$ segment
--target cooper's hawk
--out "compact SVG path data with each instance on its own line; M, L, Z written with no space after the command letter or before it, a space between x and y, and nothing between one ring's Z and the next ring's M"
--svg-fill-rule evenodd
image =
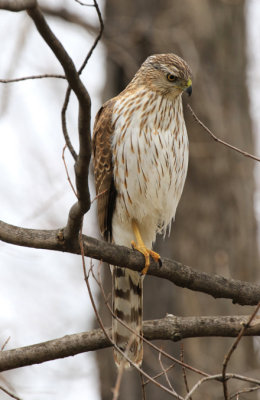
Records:
M141 365L143 354L142 339L138 335L142 335L142 288L143 278L149 266L151 255L155 260L160 261L160 255L150 250L158 232L165 233L175 215L176 209L181 196L186 177L188 162L188 140L184 118L181 95L186 90L190 96L192 90L191 70L184 60L173 54L159 54L148 57L130 83L119 95L106 102L99 111L95 121L93 143L94 172L98 199L98 216L101 232L105 238L117 244L135 248L145 255L145 267L141 273L112 266L113 286L113 310L116 317L112 324L113 338L118 347L137 365ZM114 351L117 366L121 363L123 358L119 351ZM121 319L130 329L120 323ZM136 243L132 242L135 236Z

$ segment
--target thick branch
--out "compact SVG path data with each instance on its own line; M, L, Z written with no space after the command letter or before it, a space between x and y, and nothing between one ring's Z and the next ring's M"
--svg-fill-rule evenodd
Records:
M34 7L36 3L36 0L0 0L0 9L3 9L16 12L28 9L29 8Z
M228 279L218 275L198 271L182 264L176 261L162 258L163 265L160 269L152 259L148 274L169 280L178 286L205 293L217 298L227 298L232 299L234 303L238 303L242 305L256 305L260 299L260 285L255 284L232 279ZM80 254L80 247L77 239L68 243L63 240L63 234L62 230L42 230L28 229L14 226L0 221L0 240L21 246L67 252L76 254ZM103 261L110 264L128 268L134 270L141 271L144 266L144 256L138 252L128 248L111 244L83 235L84 249L84 254L88 257Z
M77 236L81 227L84 214L90 209L90 197L88 183L89 164L91 155L90 115L91 103L90 97L87 90L81 80L74 64L71 58L66 51L61 43L56 37L48 25L38 5L36 0L24 0L16 1L0 0L0 8L13 11L18 11L26 9L28 14L33 20L38 31L47 44L52 50L54 54L59 61L63 68L70 87L74 92L79 102L78 123L79 142L80 146L79 153L75 164L76 182L78 197L77 203L73 205L70 211L66 228L64 230L64 238L68 241Z
M78 197L77 203L73 205L70 211L67 225L64 231L64 236L66 240L70 240L73 237L77 236L81 225L83 216L88 210L90 206L90 197L88 185L88 179L89 165L91 154L90 116L91 102L88 92L82 82L72 60L61 43L52 32L44 18L38 6L28 10L27 12L33 20L39 33L51 49L61 64L63 68L70 87L74 91L79 103L78 124L79 142L80 146L79 155L75 164L76 182Z
M61 338L33 345L11 350L6 350L0 353L0 372L29 365L37 364L56 359L75 355L81 353L100 349L111 346L110 342L105 336L101 328L93 331L64 336ZM248 321L249 316L201 317L187 317L183 318L169 315L159 320L145 321L143 327L145 338L149 340L165 340L178 341L185 338L218 336L225 337L236 337L241 329L241 325ZM255 318L251 327L246 330L245 336L260 336L260 316ZM111 328L106 331L111 335Z

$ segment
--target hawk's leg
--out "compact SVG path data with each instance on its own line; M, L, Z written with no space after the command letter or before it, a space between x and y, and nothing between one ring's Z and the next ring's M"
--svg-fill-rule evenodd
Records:
M161 262L160 255L152 250L148 249L145 245L141 236L139 228L137 223L133 218L132 223L132 227L137 243L135 243L134 241L130 242L134 249L135 249L143 254L145 258L145 266L141 272L142 276L146 274L149 268L150 264L150 255L157 263L158 261L161 266Z

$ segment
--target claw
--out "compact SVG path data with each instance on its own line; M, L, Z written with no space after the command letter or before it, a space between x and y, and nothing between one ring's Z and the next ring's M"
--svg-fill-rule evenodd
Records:
M161 260L160 255L152 250L150 250L146 248L147 254L148 252L148 257L146 258L145 256L146 263L145 261L145 266L141 272L142 275L145 275L148 271L150 264L150 255L157 263L158 261L160 267L161 263Z
M137 245L133 240L131 243L132 247L143 254L145 258L145 266L141 272L141 275L145 275L148 271L150 264L150 255L157 263L158 261L160 268L162 264L161 260L160 255L152 250L148 249L145 245L142 239L137 223L133 219L132 224L134 233L136 237L137 243Z

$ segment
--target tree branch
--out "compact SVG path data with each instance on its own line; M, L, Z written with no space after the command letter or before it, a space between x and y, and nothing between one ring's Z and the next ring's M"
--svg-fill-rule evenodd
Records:
M0 9L3 9L16 12L26 10L36 5L36 0L0 0Z
M44 14L49 15L47 16L58 18L70 23L72 23L86 30L89 34L96 35L98 34L98 28L90 23L84 18L80 15L69 10L63 7L56 8L50 7L47 5L43 5L41 8ZM94 3L93 6L95 7Z
M70 140L67 128L66 119L66 113L69 102L71 91L71 87L69 86L66 92L64 103L62 109L61 118L62 116L62 125L64 137L68 148L69 148L71 154L76 162L78 158L77 154L74 149ZM100 25L100 29L93 44L86 57L78 72L78 75L82 75L81 74L85 67L93 52L101 38L104 28L104 26L100 10L96 1L97 0L93 0L94 2L93 6L95 7L99 21ZM67 10L64 8L60 10L62 14L63 14L65 10L65 14L67 14ZM85 144L80 141L80 151L83 143L83 149ZM77 179L77 170L75 170L76 176ZM80 155L79 153L79 157L80 159Z
M242 324L242 328L241 328L239 333L236 338L236 339L232 344L228 352L225 356L224 358L222 371L223 389L224 396L225 400L228 400L230 397L228 393L228 389L227 385L226 374L227 366L233 353L237 347L241 339L244 335L246 331L249 326L252 326L252 323L256 317L260 307L260 301L252 314L246 322Z
M56 74L41 74L43 75L38 75L26 76L18 78L8 79L0 79L0 83L4 83L8 84L9 83L13 83L30 80L41 79L48 78L65 79L65 76Z
M0 372L29 365L37 364L86 352L93 351L111 346L111 342L106 338L102 329L97 329L92 331L65 336L61 338L11 350L6 350L0 353ZM249 316L228 316L222 317L218 316L208 317L177 317L169 315L164 318L159 320L153 320L144 322L143 327L144 337L148 340L170 340L175 342L185 338L198 337L213 337L217 336L224 337L236 337L240 331L242 324L247 323ZM252 325L246 329L245 336L260 336L260 316L257 316ZM111 334L111 329L107 329L110 336Z
M133 72L137 70L139 66L137 62L124 47L117 43L116 38L117 34L113 28L113 27L106 26L106 29L102 38L103 42L108 50L109 56L115 63L123 67L126 72L129 76L132 76ZM84 29L90 34L94 35L98 35L99 29L94 25L93 25L77 14L70 10L59 7L60 8L51 8L46 5L40 7L44 13L50 16L58 18L70 23L76 24ZM128 40L127 39L126 35L124 39ZM129 46L131 45L129 41Z
M228 298L241 305L256 305L260 299L260 285L232 279L225 278L219 275L200 272L179 262L163 258L161 269L152 259L148 274L169 280L178 286L205 293L217 298ZM63 229L51 230L43 230L29 229L13 226L0 220L0 240L12 244L28 247L60 251L77 254L81 254L79 243L77 238L69 242L64 241ZM83 235L84 252L85 256L106 262L110 264L128 268L133 270L140 271L144 268L144 258L142 254L137 251L125 247L112 244Z
M81 228L84 214L90 209L90 197L88 185L85 184L88 179L89 165L91 154L91 145L90 122L91 115L90 112L90 98L89 100L89 106L85 113L85 107L82 108L79 114L79 154L76 159L76 162L74 167L75 171L77 192L78 201L72 207L69 214L69 219L66 227L64 231L64 236L65 240L69 240L78 236L80 228ZM93 0L96 9L100 24L100 30L83 63L78 72L78 76L81 74L98 43L102 35L104 27L102 17L96 0ZM72 146L69 139L66 124L66 112L70 95L71 87L69 87L67 91L62 111L62 124L67 144L70 150ZM88 128L88 133L86 137L84 118L87 118ZM75 159L75 154L72 153Z
M52 32L44 18L38 6L35 6L27 11L29 15L33 20L37 29L44 40L52 50L62 66L70 87L74 92L79 102L78 123L78 127L80 147L79 154L75 163L76 181L78 200L72 207L70 211L66 228L64 230L64 238L69 241L73 237L78 236L79 230L82 223L83 215L90 209L90 197L88 183L88 177L89 165L91 154L90 116L91 102L88 92L81 80L73 62L61 43Z
M78 236L79 230L82 224L83 217L90 207L90 197L88 183L89 164L91 155L90 115L91 103L90 97L87 90L81 80L74 64L71 58L66 51L61 43L56 37L48 25L36 1L23 0L17 1L0 0L0 8L15 11L26 9L28 14L33 20L38 31L47 44L51 49L58 60L64 69L65 75L70 87L74 92L78 100L79 105L78 118L78 126L80 149L75 165L76 181L78 200L70 209L67 225L64 230L64 239L68 241L72 238Z
M8 390L2 386L0 386L0 390L1 390L9 396L14 399L18 400L22 400L21 398L12 393Z
M219 138L202 122L197 116L189 104L187 104L187 108L188 108L191 114L195 120L212 138L214 140L218 143L222 144L227 147L245 156L257 161L260 161L260 158L247 152L240 149L226 142Z

